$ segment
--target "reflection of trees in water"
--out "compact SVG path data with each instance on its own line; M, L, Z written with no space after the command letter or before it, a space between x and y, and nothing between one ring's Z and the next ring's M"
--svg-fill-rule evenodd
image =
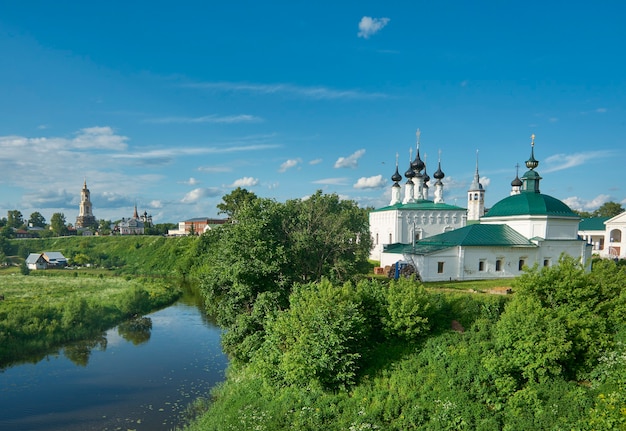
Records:
M133 345L138 345L146 342L151 338L152 320L148 317L137 317L120 324L117 329L120 336L126 340L133 343Z
M101 351L105 351L107 346L107 339L104 334L102 334L96 338L88 339L79 341L65 346L62 353L72 362L76 365L85 367L88 363L92 350L97 349Z
M196 306L200 311L200 315L204 323L208 323L214 326L217 326L214 316L207 315L206 306L204 301L204 297L197 283L185 279L180 286L182 288L183 294L179 300L179 302L188 306Z

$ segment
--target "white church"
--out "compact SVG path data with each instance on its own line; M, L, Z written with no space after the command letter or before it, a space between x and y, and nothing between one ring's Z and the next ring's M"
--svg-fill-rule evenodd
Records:
M405 173L404 196L402 196L402 177L399 173L397 159L389 205L370 212L370 230L374 245L369 258L380 261L380 267L388 267L397 263L414 265L423 281L466 280L518 277L525 266L550 266L556 263L563 252L578 259L590 270L592 246L578 236L579 216L560 200L540 192L540 176L536 170L539 163L534 156L534 134L531 143L531 156L525 163L528 170L520 179L518 175L513 181L510 195L497 203L485 213L485 191L480 182L477 163L473 181L468 191L467 209L444 203L444 176L440 159L435 173L434 198L429 200L430 179L420 155L418 129L416 156Z

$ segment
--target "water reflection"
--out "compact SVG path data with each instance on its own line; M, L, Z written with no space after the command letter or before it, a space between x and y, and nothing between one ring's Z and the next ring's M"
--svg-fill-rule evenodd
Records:
M100 351L105 351L107 346L108 341L104 334L96 338L86 340L82 340L63 347L63 353L66 358L76 365L84 367L88 364L91 353L93 349L97 349Z
M150 339L152 326L152 320L148 317L137 317L119 325L117 329L120 336L127 341L132 342L135 346L146 342Z
M37 358L41 362L7 367L0 375L0 430L107 430L124 429L147 430L169 430L180 424L188 404L198 397L206 396L214 385L223 380L227 359L221 350L220 342L221 332L206 315L201 297L188 286L182 298L175 305L118 326L92 339L66 345L62 349Z

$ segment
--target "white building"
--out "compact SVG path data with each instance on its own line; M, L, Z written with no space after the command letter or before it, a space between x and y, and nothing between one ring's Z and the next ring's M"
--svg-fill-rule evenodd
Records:
M622 213L605 221L604 223L606 227L604 238L604 243L606 246L601 254L602 257L617 258L621 259L626 258L626 212L622 212Z
M438 162L438 169L433 175L436 180L434 187L434 200L428 200L428 183L431 179L426 172L426 165L421 159L419 149L419 129L418 131L416 159L412 160L412 153L409 159L409 167L405 173L406 178L404 199L401 199L401 187L399 183L403 178L398 171L398 162L396 154L396 170L391 178L393 182L391 200L388 206L372 211L369 216L370 231L373 239L373 248L370 254L370 259L382 261L393 260L397 256L383 256L383 248L392 244L411 244L424 238L463 227L466 223L467 215L467 209L444 203L442 179L446 176L441 169L441 161Z
M522 273L523 266L549 266L557 262L560 256L564 253L579 259L589 270L592 246L578 236L579 216L565 204L556 198L540 193L539 185L541 177L535 170L539 163L534 157L534 138L533 134L530 159L526 161L527 172L523 175L521 188L518 183L518 176L513 182L511 195L498 202L485 215L484 210L484 190L479 182L478 168L468 194L468 214L473 204L472 217L482 213L477 223L446 230L444 224L438 226L441 233L434 235L426 235L415 241L404 236L397 241L383 245L380 255L381 266L393 265L397 262L413 263L423 281L463 280L514 277ZM382 222L371 228L376 243L375 235L383 230ZM389 229L393 228L399 222L389 217ZM449 215L457 214L457 209L450 209ZM383 208L372 213L382 212Z

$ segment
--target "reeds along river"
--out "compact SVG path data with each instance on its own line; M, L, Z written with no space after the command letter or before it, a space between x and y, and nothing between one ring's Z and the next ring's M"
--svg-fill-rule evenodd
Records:
M206 318L203 307L195 293L188 291L178 302L167 308L148 315L142 319L124 324L110 330L96 338L65 346L56 353L47 356L39 362L17 365L0 371L0 430L23 430L169 430L184 422L187 405L198 397L206 396L214 385L223 380L227 359L220 347L221 330Z

